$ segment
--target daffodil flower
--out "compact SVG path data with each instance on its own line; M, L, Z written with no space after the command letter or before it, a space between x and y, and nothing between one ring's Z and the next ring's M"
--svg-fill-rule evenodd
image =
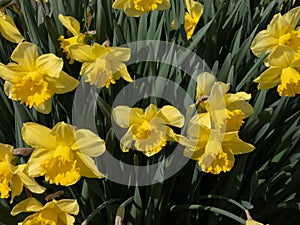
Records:
M10 214L14 216L23 212L29 213L34 211L35 213L25 218L25 220L19 225L29 225L42 224L57 225L55 224L64 225L73 225L75 221L75 217L71 215L77 215L79 212L79 206L76 200L70 199L53 200L43 205L37 200L31 197L24 200L14 206Z
M66 54L66 58L69 59L69 63L72 64L74 63L74 58L71 53L69 49L71 46L81 44L85 44L84 39L85 41L85 35L81 33L80 32L80 23L74 18L70 16L65 16L61 14L59 14L58 18L65 28L66 27L73 35L74 36L66 39L65 40L64 36L60 36L58 40L60 41L60 47L64 50L62 51Z
M123 9L125 13L128 16L140 17L143 13L155 10L165 10L170 8L170 0L115 0L113 3L112 7L116 9Z
M245 142L240 139L238 135L238 131L222 133L216 129L212 129L212 127L208 127L201 124L197 118L194 118L190 121L187 132L188 138L182 137L179 139L181 144L186 147L183 154L187 157L197 161L198 164L204 172L215 174L230 171L234 165L235 160L234 155L238 154L242 154L250 152L254 150L254 146Z
M260 31L255 37L251 45L251 50L257 57L261 57L263 54L268 53L274 50L277 46L282 45L286 45L291 47L296 51L300 52L300 33L298 28L296 28L300 18L300 7L296 7L289 11L283 15L279 13L275 15L268 26L266 30Z
M185 0L185 4L187 9L187 12L185 12L184 19L184 28L186 32L187 35L187 39L190 39L194 32L194 31L203 12L203 6L201 3L191 0Z
M84 76L86 82L88 82L92 85L96 83L98 88L106 86L108 88L111 83L115 85L115 81L121 78L129 82L133 81L128 72L126 66L123 62L130 60L130 50L126 48L116 47L106 47L101 45L95 42L93 46L87 45L78 45L70 47L71 54L76 60L82 63L80 74Z
M93 159L90 157L97 157L104 153L105 149L105 144L103 140L89 130L83 129L74 130L73 126L60 122L52 129L46 127L35 123L30 122L23 125L22 130L22 137L26 143L35 149L28 160L28 172L31 177L45 176L45 180L51 184L62 185L67 186L75 183L83 176L91 178L102 178L103 176L98 170Z
M201 117L199 117L204 125L209 126L211 122L212 113L217 113L216 116L220 118L217 120L221 123L219 126L225 126L225 132L234 131L238 131L244 122L244 119L248 117L253 113L253 109L251 105L247 102L251 97L251 95L244 92L232 93L228 93L230 86L222 82L217 82L214 76L210 73L204 72L197 77L197 81L196 100L199 104L199 113L201 113ZM219 113L212 111L215 109L211 109L212 103L208 102L210 97L214 97L215 101L215 108L220 108ZM212 96L213 90L214 85L217 85L220 91L220 97ZM223 116L224 117L222 110L225 110L226 121L225 118L219 119ZM223 101L219 100L223 97ZM219 129L224 129L221 127L219 127ZM222 103L225 105L222 107Z
M63 65L62 59L57 57L52 53L39 56L37 46L28 42L23 42L18 44L18 45L11 55L11 59L14 61L6 65L0 63L0 77L5 80L4 89L7 96L11 99L16 100L20 100L20 103L30 107L34 106L39 112L47 114L51 111L52 104L51 99L54 94L62 94L71 91L77 87L78 81L62 71Z
M0 9L0 32L3 37L9 41L15 43L19 43L23 41L24 39L24 38L19 31L15 24L13 20L9 15L5 14L4 9Z
M167 105L158 110L157 107L152 104L151 103L144 113L143 110L139 108L130 108L126 106L119 106L113 109L113 117L116 124L122 128L129 128L125 135L121 138L120 143L121 148L124 152L128 152L131 146L133 141L135 142L135 148L140 151L144 154L149 157L159 152L167 143L167 141L176 141L176 135L173 131L168 125L177 127L181 128L184 123L184 117L175 107Z
M11 194L11 202L13 202L14 197L20 195L22 191L24 186L32 192L37 193L43 193L46 189L42 187L32 178L26 173L27 168L27 164L15 165L12 164L13 152L13 147L9 145L0 143L0 198L8 198Z
M269 89L274 87L278 85L277 90L280 96L287 96L291 97L297 95L295 94L300 94L300 55L295 52L295 50L287 46L279 46L270 54L269 59L269 63L270 67L254 80L254 82L259 83L258 89Z

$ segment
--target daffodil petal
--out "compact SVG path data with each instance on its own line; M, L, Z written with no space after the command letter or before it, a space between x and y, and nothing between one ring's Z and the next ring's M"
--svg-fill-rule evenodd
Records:
M47 149L35 149L32 153L28 161L28 174L32 177L36 177L41 176L42 168L41 169L41 164L51 157L52 157L52 152Z
M103 178L104 176L98 169L96 165L94 160L91 158L82 154L78 154L77 152L77 163L80 170L81 175L90 178Z
M210 93L214 83L216 82L216 80L215 76L210 73L206 72L202 72L204 73L200 73L197 77L197 91L196 98L199 98L204 95L210 95Z
M61 14L59 14L58 18L63 25L75 36L79 34L80 32L80 23L74 18L70 16L65 16Z
M21 180L27 189L28 188L31 192L40 194L44 192L47 189L43 187L38 184L34 179L30 177L26 174L23 172L18 172L17 174L18 176Z
M255 79L254 82L259 83L258 88L259 89L269 89L274 87L279 84L280 84L280 79L281 69L277 68L268 68L267 70L263 72L260 76Z
M158 4L158 8L156 9L161 10L166 10L170 8L171 7L170 0L163 0L161 4Z
M290 29L295 29L295 28L299 21L300 17L300 7L296 7L290 10L286 13L283 16L283 17L287 22L289 25Z
M59 220L57 225L74 225L75 219L74 217L68 214L65 213L61 214L63 213L59 214L59 219L61 220Z
M254 146L241 140L238 135L238 132L229 132L224 135L223 146L224 150L229 150L233 152L235 154L241 154L248 153L254 150L255 148Z
M35 105L35 107L38 112L45 114L49 114L51 112L52 106L52 98L51 98L47 100L43 103L36 107Z
M28 42L20 42L12 53L11 58L14 62L18 63L18 64L23 66L29 71L35 70L35 63L38 57L38 51L37 46L32 43Z
M80 129L75 132L76 145L77 143L78 148L81 153L91 157L97 157L101 155L105 152L105 142L98 136L92 132L88 130L84 129Z
M39 124L31 122L28 122L23 125L22 130L22 137L25 142L29 145L34 148L50 149L54 149L56 148L55 141L54 137L50 134L51 130L48 128Z
M58 57L51 53L47 54L44 54L38 57L36 61L37 70L42 74L47 74L47 76L53 77L57 78L62 70L63 66L63 62L62 58L58 58Z
M296 54L295 50L288 46L279 46L275 48L275 49L269 56L269 64L272 66L281 68L285 68L289 66L294 59Z
M120 146L123 152L128 152L132 144L133 140L133 138L132 127L130 127L126 133L121 139L120 142Z
M47 81L49 81L49 89L53 90L56 94L61 94L69 92L73 90L78 86L79 82L78 80L72 77L63 71L61 71L59 75L56 79L48 78L47 77Z
M179 110L172 106L166 105L168 106L163 106L158 113L157 116L158 117L162 118L166 123L168 125L174 126L177 127L182 127L184 124L185 119L183 115L179 112Z
M278 39L273 36L271 36L267 30L263 30L258 33L253 40L250 47L254 55L255 55L258 57L260 57L267 52L275 47L278 43Z
M127 70L126 66L124 64L124 67L118 70L114 75L114 76L116 80L120 78L120 77L124 79L125 81L129 82L133 82L133 80Z
M248 102L244 101L239 101L231 103L226 106L228 110L232 111L237 110L241 110L244 114L244 118L246 118L250 116L250 115L254 113L254 109L253 108Z
M14 175L11 180L11 199L10 203L12 203L14 198L22 193L23 188L23 184L21 180L18 175Z
M37 212L43 209L43 205L37 200L34 198L30 197L22 201L15 206L13 208L11 211L11 215L15 216L16 215L22 212Z
M80 62L90 62L95 61L97 57L93 54L93 46L85 45L72 45L74 46L70 46L69 50L70 50L72 57L76 60Z
M24 38L19 31L16 26L14 22L10 16L8 15L3 15L1 16L0 17L0 32L3 37L11 42L15 43L19 43L23 41L24 39Z
M56 124L51 131L51 135L55 136L56 142L61 145L72 145L75 141L75 131L72 125L67 124L63 122L60 122Z
M263 225L263 224L251 219L252 220L247 219L249 220L246 220L246 225Z
M112 5L112 8L116 9L120 9L124 8L126 4L128 1L129 0L115 0Z
M130 107L126 106L118 106L114 108L113 108L112 112L112 116L117 125L121 127L122 128L126 128L130 126L129 121L129 116L131 109Z
M77 200L69 199L64 199L56 201L56 205L64 212L70 214L77 215L79 212L79 206L77 202Z

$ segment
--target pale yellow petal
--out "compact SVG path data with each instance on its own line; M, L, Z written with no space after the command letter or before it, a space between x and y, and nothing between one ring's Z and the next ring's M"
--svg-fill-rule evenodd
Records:
M39 57L38 58L36 61L36 66L39 73L48 76L57 78L62 70L63 66L63 62L62 58L58 58L58 57L51 53L47 54L44 54Z
M79 212L79 206L77 202L77 200L69 199L64 199L56 201L56 205L64 212L70 214L77 215Z
M278 44L278 38L275 37L271 35L270 34L267 30L263 30L258 33L253 40L250 47L254 55L258 56L256 57L261 57L262 55L275 48Z
M80 129L75 132L76 145L81 153L91 157L97 157L101 155L105 152L106 147L105 146L105 142L98 136L92 132L88 130L84 129Z
M75 131L73 126L69 124L67 124L63 122L60 122L56 124L51 131L51 135L55 136L56 143L60 145L68 146L72 145L75 141Z
M283 17L287 22L289 25L290 29L295 29L297 24L298 24L300 17L300 7L296 7L290 10L286 13L283 16Z
M17 174L18 176L21 180L26 188L30 190L31 192L40 194L44 192L47 189L43 187L38 184L33 178L28 176L28 175L23 172L18 172Z
M37 111L44 114L49 114L51 112L52 106L52 98L51 98L47 100L43 103L36 107L37 106L34 106Z
M185 119L183 115L181 114L179 110L172 106L168 105L166 105L161 108L156 116L161 118L167 123L165 124L173 126L177 127L181 127L180 128L184 125Z
M51 149L55 149L56 147L56 142L54 137L50 134L51 130L48 128L39 124L31 122L28 122L23 125L22 130L22 137L25 142L30 146L34 148Z
M210 95L210 93L214 83L216 82L216 79L214 75L210 73L206 72L203 72L197 76L197 92L196 97L199 98L204 95Z
M58 18L63 25L64 26L75 36L79 34L80 32L80 23L73 17L69 16L65 16L61 14L59 14Z
M72 45L74 46L70 46L69 50L70 50L72 57L76 60L80 62L92 62L96 60L97 58L93 53L93 46L87 45Z
M254 82L259 83L258 88L259 89L269 89L274 87L281 83L280 82L281 69L277 68L268 68L267 70L263 72L260 76L255 79Z
M60 219L57 224L58 225L74 225L75 220L74 216L72 216L68 214L64 213L65 214L59 214L59 219Z
M117 125L121 127L122 128L126 128L130 126L129 121L129 116L131 109L130 107L126 106L118 106L114 108L113 108L112 112L112 116Z
M283 16L279 13L273 17L273 18L267 28L267 30L270 34L276 38L278 38L284 34L293 30L293 29Z
M22 201L12 208L11 215L15 216L16 215L22 212L37 212L43 209L43 205L37 200L34 198L30 197Z
M32 177L37 177L41 176L42 171L41 164L42 163L46 161L48 159L52 157L54 150L55 149L35 149L32 153L29 159L27 164L28 166L28 174Z
M19 43L12 53L11 58L12 60L20 65L21 65L29 71L35 71L36 69L35 64L38 57L38 49L36 45L32 43L28 42L23 42Z
M4 15L0 16L0 32L3 37L11 42L15 43L19 43L23 41L24 39L24 38L19 31L16 26L13 20L9 15Z
M144 115L145 113L145 119L149 121L155 117L157 115L158 111L156 106L152 104L150 104L146 109Z
M6 159L10 164L10 161L12 160L13 152L13 148L14 150L13 146L12 146L8 144L6 144L0 143L0 160L2 159Z
M238 132L229 132L224 135L224 139L222 145L224 149L228 151L229 150L233 152L235 154L241 154L248 153L254 150L255 148L254 146L241 140L238 135Z
M94 160L88 156L78 153L76 153L77 164L80 169L80 174L85 177L92 178L103 178L104 176L98 169L96 165Z
M113 8L118 9L123 9L129 0L115 0L112 5Z
M131 147L133 140L133 134L131 128L131 126L126 133L121 139L120 142L120 146L123 152L128 152Z
M246 225L263 225L263 224L251 219L252 220L247 219L249 220L246 220Z
M288 46L278 46L269 56L269 63L272 68L272 66L274 67L285 68L291 65L292 62L295 58L296 54L295 50Z
M78 80L72 77L63 71L61 71L58 77L54 79L50 77L46 78L49 84L49 89L51 89L54 93L59 94L63 94L69 92L73 90L78 86L79 82Z
M15 196L19 196L22 192L23 188L23 184L21 180L18 175L14 175L11 180L11 198L10 203L12 203L15 197Z
M10 70L8 66L1 63L0 64L0 77L5 80L8 81L12 82L11 81L16 77L16 74L11 70Z
M129 82L133 82L133 80L127 70L126 66L124 64L124 67L118 70L114 75L115 80L117 80L121 77L122 78L126 81Z
M170 0L163 0L161 4L158 4L158 8L156 9L161 10L166 10L170 8L171 7Z

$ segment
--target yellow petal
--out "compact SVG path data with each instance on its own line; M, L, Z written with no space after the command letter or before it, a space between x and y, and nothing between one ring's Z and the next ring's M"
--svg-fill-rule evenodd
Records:
M138 17L140 16L145 12L137 10L132 6L132 3L129 3L125 5L124 10L124 11L127 16Z
M46 161L47 159L51 158L53 154L54 148L52 152L51 150L53 149L35 149L32 153L29 159L27 164L28 166L28 174L32 177L37 177L41 176L42 171L41 164L42 163Z
M35 63L38 57L38 50L36 45L29 42L23 42L19 43L12 53L11 58L14 62L16 62L20 65L24 66L28 71L34 71L36 70Z
M115 0L112 5L112 8L117 9L123 9L127 3L129 1L127 0Z
M0 161L6 159L10 164L10 161L12 160L13 152L13 148L14 150L13 146L6 144L0 143Z
M79 206L77 202L77 200L69 199L64 199L56 201L56 204L61 210L62 211L69 214L77 215L79 212Z
M284 34L288 32L293 30L293 29L283 16L279 13L275 15L274 16L267 28L267 31L273 36L277 38L278 38Z
M263 225L263 224L251 219L252 220L246 220L246 225Z
M115 80L117 80L121 77L122 78L126 81L129 82L133 82L133 80L127 70L126 66L124 64L124 67L118 70L114 75Z
M158 4L158 8L156 9L161 10L166 10L170 8L171 7L170 0L163 0L161 4Z
M91 157L97 157L101 155L105 152L105 143L102 139L92 132L88 130L84 129L80 129L75 132L76 145L77 145L79 150L81 153Z
M156 106L152 104L150 104L146 109L144 115L145 113L145 119L149 121L155 117L158 111Z
M14 216L22 212L37 212L43 209L43 205L37 200L34 198L30 197L20 202L15 206L13 208L10 214Z
M174 126L176 127L180 127L180 128L184 125L184 121L185 121L184 117L180 112L179 110L172 106L168 105L164 106L163 106L158 113L157 116L158 117L162 118L166 123L168 125Z
M281 68L285 68L291 65L292 62L295 58L296 54L295 50L288 46L278 46L269 56L269 62L270 66L278 67Z
M9 67L1 63L0 64L0 77L5 80L8 81L12 82L11 81L15 78L15 73L9 69Z
M300 7L296 7L290 10L286 13L283 16L283 17L287 22L289 25L290 29L295 29L295 28L299 21L300 17Z
M122 128L126 128L130 126L129 123L129 115L131 111L131 108L127 106L118 106L114 108L113 107L112 114L113 118L117 125L121 127Z
M259 83L258 88L259 89L269 89L274 87L279 84L280 84L280 81L281 69L272 67L274 68L269 68L265 71L258 77L254 80L254 82Z
M121 139L120 142L120 146L123 152L128 152L130 148L133 141L133 137L132 128L131 126L126 133Z
M250 116L250 115L254 113L254 109L253 108L248 102L244 101L237 101L239 102L234 102L226 106L228 110L232 111L237 110L241 110L244 114L244 118L246 118Z
M56 79L51 78L51 77L45 79L48 81L49 85L49 89L51 89L54 93L59 94L63 94L69 92L73 90L77 87L79 83L78 80L72 77L63 71L61 71L59 75Z
M24 39L24 37L22 36L14 23L13 19L8 15L3 14L1 15L0 16L0 32L3 37L11 42L15 43L19 43L23 41Z
M241 154L248 153L254 150L255 148L254 146L241 140L238 135L238 132L229 132L224 135L224 139L222 145L224 149L224 150L228 151L229 150L233 152L235 154Z
M39 57L38 58L36 61L36 65L37 69L40 74L47 75L53 77L57 77L59 76L61 71L62 71L63 66L63 62L62 58L58 58L58 57L51 53L47 54L44 54Z
M96 165L94 160L88 156L78 153L76 153L77 164L80 169L80 174L85 177L92 178L103 178L104 176L98 169Z
M56 124L51 131L51 135L55 136L56 142L57 144L65 146L69 146L73 144L75 141L75 131L72 125L67 124L63 122L60 122Z
M76 60L80 62L92 62L96 60L97 59L96 55L93 54L93 46L87 45L72 45L74 46L70 46L69 50L70 50L72 57Z
M11 180L11 198L10 203L12 203L15 197L15 196L19 196L22 192L23 188L23 184L21 180L18 175L14 175Z
M33 178L28 176L28 175L23 172L18 172L17 174L18 176L21 180L27 189L29 189L31 192L40 194L44 192L47 189L43 187L38 184Z
M39 112L45 114L49 114L51 112L52 106L52 98L51 98L47 100L43 103L42 103L38 106L36 107L35 105L35 109Z
M75 219L74 217L70 215L65 213L64 214L60 213L62 214L59 214L59 219L60 219L57 223L57 225L74 225Z
M216 82L216 80L215 76L210 73L206 72L203 72L197 76L197 91L196 98L198 99L202 96L206 95L209 96L214 83Z
M260 57L264 54L273 49L277 46L278 42L278 38L275 37L270 34L267 30L263 30L258 33L253 40L250 47L252 51L255 56Z
M75 36L77 36L80 32L80 23L73 17L69 16L65 16L61 14L59 14L58 18L63 25Z
M28 122L23 125L22 130L22 137L26 143L30 146L34 148L49 149L55 149L56 147L56 143L54 137L50 134L51 130L48 128L44 126L32 122Z

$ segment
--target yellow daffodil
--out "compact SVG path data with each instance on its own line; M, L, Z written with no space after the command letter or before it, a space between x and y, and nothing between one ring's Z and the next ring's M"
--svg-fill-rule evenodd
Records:
M198 161L198 164L204 172L218 174L221 172L226 172L231 170L234 164L235 159L234 155L238 154L242 154L250 152L254 150L254 146L245 142L240 139L238 135L238 131L231 132L227 132L223 134L219 131L205 126L200 123L198 119L194 118L190 121L187 132L189 138L180 138L180 143L186 147L183 154L187 157Z
M28 160L28 172L31 177L45 176L45 180L52 184L68 186L75 183L83 176L91 178L102 178L103 176L98 170L93 159L90 157L97 157L104 153L105 149L105 145L103 140L89 130L81 129L75 131L73 127L60 121L52 130L44 126L30 122L29 123L25 123L22 129L22 137L26 143L35 149Z
M74 36L66 39L65 40L64 36L60 36L58 40L60 41L60 47L64 50L62 51L66 54L66 58L69 59L69 63L71 64L74 63L74 58L73 58L69 49L71 46L81 44L85 44L84 39L85 39L85 35L81 33L80 32L80 23L74 18L70 16L64 16L61 14L59 14L58 18L65 28L66 27L73 35Z
M62 59L57 57L52 53L39 56L37 46L28 42L21 42L12 53L11 58L14 62L4 65L0 63L0 77L6 80L4 87L6 95L11 99L16 100L20 100L21 105L24 103L31 108L33 106L40 112L46 114L50 112L52 104L51 99L54 94L62 94L71 91L77 87L78 81L62 71L63 65Z
M191 0L185 0L185 4L187 9L187 12L185 12L184 19L184 27L187 35L187 39L190 39L193 34L196 27L201 16L203 12L203 6L201 3Z
M184 123L184 117L175 107L167 105L158 110L157 107L152 104L151 103L144 113L143 110L139 108L130 108L126 106L119 106L113 109L113 117L116 124L123 128L129 128L125 135L121 138L120 143L121 147L124 152L128 152L131 145L134 140L136 149L140 151L144 154L149 157L159 152L167 143L167 141L176 141L176 135L168 125L177 127L181 128Z
M269 65L271 66L253 81L259 83L258 88L261 89L269 89L274 87L278 84L277 90L280 96L287 96L291 97L297 95L295 94L300 94L300 57L299 53L296 53L295 50L287 46L279 46L270 54L269 59Z
M53 200L47 203L43 206L39 201L34 198L27 198L14 206L10 214L14 216L23 212L35 212L35 213L25 218L25 220L19 225L35 225L39 224L56 225L73 225L75 221L75 217L71 215L77 215L79 212L79 206L76 200L71 199Z
M111 83L115 85L115 81L121 78L129 82L133 81L128 72L126 66L123 62L130 60L130 50L126 48L116 47L106 47L101 45L95 42L93 46L87 45L79 45L70 47L71 53L74 59L82 63L80 74L84 76L86 82L88 82L92 85L96 83L98 88L106 86L108 88Z
M112 7L116 9L123 9L125 13L128 16L140 17L143 13L155 10L165 10L170 8L170 0L115 0L113 3Z
M11 161L13 157L13 147L9 145L0 143L0 198L8 198L11 191L11 202L13 201L14 197L20 195L23 189L23 185L32 192L37 193L43 193L45 189L38 184L34 179L28 176L26 172L27 164L16 165L12 165Z
M246 220L246 225L265 225L263 224L251 219L252 220L247 219L249 220Z
M285 45L289 46L299 52L300 52L300 32L298 28L296 30L296 25L298 24L300 17L300 7L297 7L282 15L279 13L274 16L267 28L267 29L259 32L254 39L251 45L251 49L254 54L258 57L260 57L264 54L272 51L279 45Z
M3 37L9 41L15 43L19 43L23 41L24 39L24 38L19 31L15 24L13 20L9 15L5 14L4 9L0 9L0 32Z
M215 108L221 108L217 105L222 103L218 97L212 96L212 92L214 85L217 85L220 91L221 97L223 96L224 109L226 114L226 121L222 121L222 119L219 119L220 123L226 123L219 126L226 126L225 129L226 132L233 131L238 131L244 122L244 119L248 117L253 113L253 109L251 105L247 102L251 97L251 95L244 92L239 92L234 94L228 93L230 86L222 82L217 82L214 76L209 73L205 72L200 74L197 78L197 83L196 100L199 104L199 113L201 113L201 122L208 127L211 122L212 113L211 105L208 100L210 96L216 98L216 104ZM222 111L219 112L220 116L218 117L222 117Z

